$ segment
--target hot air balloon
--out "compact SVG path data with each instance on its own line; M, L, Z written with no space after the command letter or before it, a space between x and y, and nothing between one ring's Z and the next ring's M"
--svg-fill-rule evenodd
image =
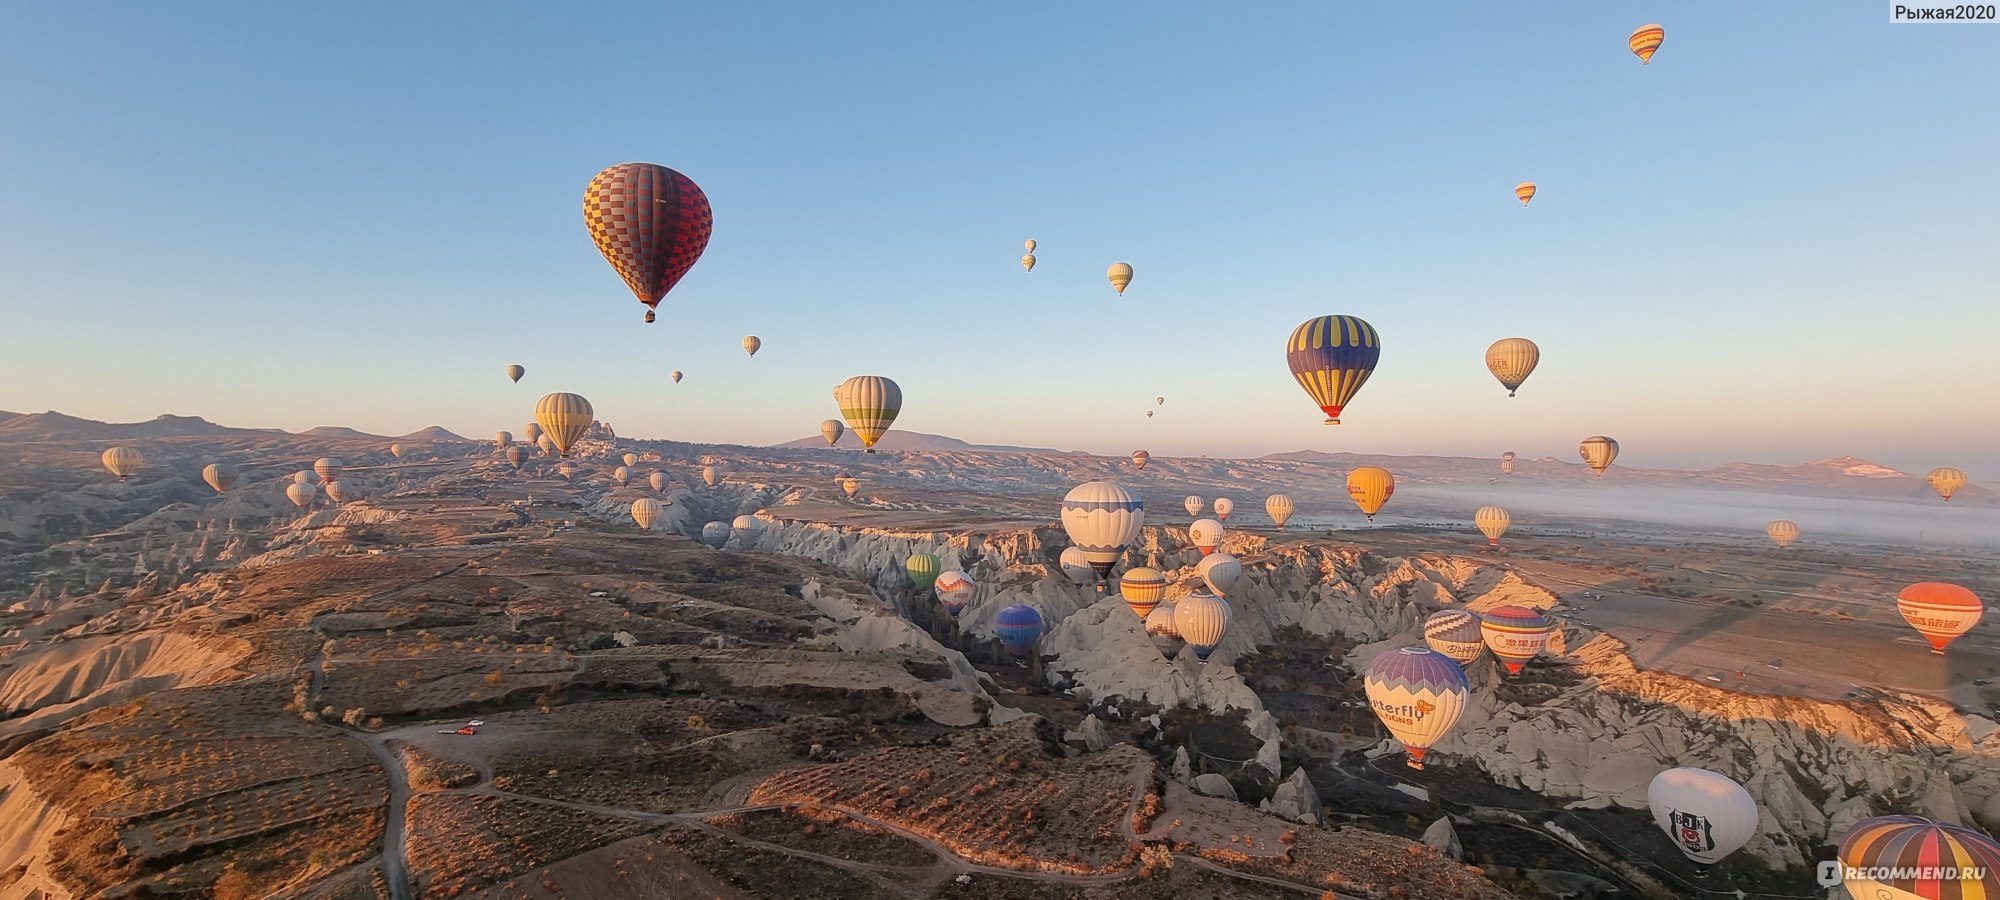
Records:
M720 549L727 541L730 535L730 527L725 523L718 521L711 521L704 525L701 534L702 542L713 549Z
M1144 625L1147 633L1163 656L1175 653L1182 643L1174 623L1176 603L1163 601L1146 615Z
M1465 673L1457 662L1428 648L1410 646L1379 654L1371 663L1364 678L1364 688L1371 707L1390 733L1405 746L1408 767L1421 770L1428 750L1454 726L1464 711L1469 688Z
M1206 583L1211 591L1218 596L1227 597L1241 578L1242 572L1240 561L1230 554L1217 552L1204 557L1197 566L1196 574Z
M1504 475L1510 475L1514 473L1516 466L1516 453L1509 451L1502 454L1500 465L1501 470Z
M1539 349L1532 340L1517 337L1501 339L1488 347L1485 358L1487 369L1508 389L1510 398L1538 365Z
M951 617L956 618L976 595L977 584L965 573L959 570L952 570L937 574L934 589L940 603Z
M858 494L861 484L857 478L850 477L843 480L841 484L842 489L848 498L855 498Z
M1064 549L1059 557L1059 567L1066 577L1078 585L1088 584L1096 580L1096 574L1082 548L1078 546L1073 545Z
M1524 207L1527 206L1536 192L1536 186L1534 182L1525 182L1518 183L1515 189L1515 194Z
M627 452L622 455L621 460L625 466L635 466L641 458L635 453Z
M1309 320L1298 326L1287 340L1287 363L1296 380L1328 417L1324 424L1337 425L1342 410L1371 375L1379 360L1380 342L1376 331L1367 323L1355 316L1329 315Z
M1491 609L1482 615L1481 634L1487 646L1511 674L1517 673L1547 645L1554 626L1550 620L1535 610L1513 605L1504 605Z
M1140 566L1128 570L1120 579L1120 594L1132 611L1143 620L1148 616L1164 597L1167 581L1162 573L1150 567Z
M1200 496L1190 495L1184 499L1183 505L1190 516L1199 515L1205 505L1205 501Z
M1131 454L1131 458L1134 464L1136 469L1143 470L1151 455L1145 450L1136 450Z
M668 476L662 472L655 471L649 475L648 480L650 486L656 492L664 492L669 482Z
M1663 27L1657 24L1648 24L1636 29L1628 39L1628 45L1633 53L1641 59L1643 64L1649 65L1651 59L1664 40L1665 31Z
M594 411L589 401L579 395L571 393L551 393L541 398L536 407L536 419L546 437L551 438L558 454L567 457L572 447L591 426L594 416Z
M1106 593L1105 581L1131 541L1139 535L1144 523L1143 502L1139 497L1113 481L1092 481L1077 486L1069 491L1060 505L1061 521L1073 544L1083 550L1086 560L1098 575L1097 592Z
M1154 417L1154 411L1146 411L1146 417L1150 418Z
M1231 618L1231 608L1225 600L1207 591L1199 590L1177 600L1174 606L1174 627L1177 634L1195 652L1198 659L1205 662L1226 634Z
M537 446L545 456L554 457L560 456L555 440L546 433L541 436L537 442Z
M1025 270L1031 272L1036 263L1037 259L1031 252L1023 255L1020 260L1021 264Z
M1156 405L1163 405L1164 401L1164 396L1156 396Z
M1001 610L995 621L995 630L1006 649L1015 657L1024 657L1030 652L1042 632L1043 620L1038 611L1032 607L1024 605L1014 605Z
M1906 586L1898 594L1897 607L1903 618L1931 644L1934 654L1943 655L1947 645L1976 625L1983 613L1983 603L1974 592L1959 585L1940 582L1922 582Z
M574 465L568 461L564 461L558 465L556 470L558 475L566 481L571 480L577 471Z
M1760 815L1756 803L1742 786L1726 776L1705 769L1682 767L1662 771L1652 779L1648 789L1648 806L1655 822L1690 860L1703 867L1714 864L1743 846L1756 833Z
M942 570L941 562L935 555L924 553L912 554L906 561L905 566L906 575L917 592L930 590Z
M1616 441L1606 436L1598 435L1586 438L1580 444L1579 448L1581 457L1596 474L1600 479L1603 473L1612 463L1618 454L1619 447Z
M1107 278L1120 296L1133 279L1133 267L1124 262L1116 262L1107 269Z
M1511 523L1511 517L1508 511L1502 507L1489 505L1479 508L1475 513L1475 525L1489 540L1489 546L1497 546L1499 538L1507 531Z
M509 446L505 451L505 458L517 471L524 467L530 453L524 445Z
M853 376L835 388L833 394L839 408L848 425L861 440L867 453L873 453L875 444L890 427L900 411L903 401L900 389L894 381L883 376Z
M1948 503L1953 495L1969 481L1963 471L1949 467L1940 467L1929 472L1926 477L1927 483Z
M542 430L540 425L531 421L524 429L523 434L523 440L527 443L533 445L539 445L542 436Z
M407 448L403 445L399 443L393 443L388 450L394 458L399 459L403 458L407 452Z
M679 370L673 370L670 374L670 379L676 384L680 383L683 377L683 372Z
M1233 510L1233 500L1225 497L1218 497L1213 501L1212 505L1218 519L1226 522L1227 519Z
M836 446L845 431L844 425L839 420L833 419L827 419L822 422L820 428L821 435L827 442L829 446Z
M525 368L516 364L507 366L505 371L511 381L517 383L525 375Z
M312 485L295 481L286 487L285 492L288 499L301 509L305 508L314 500L318 490Z
M748 355L753 357L761 346L761 339L754 335L747 335L742 340L742 347Z
M321 482L330 482L338 479L344 464L340 459L331 457L322 457L313 463L312 470Z
M672 169L650 163L625 163L605 169L592 178L583 196L583 219L599 250L646 309L645 322L654 322L657 305L704 253L712 231L712 211L705 195L691 179Z
M1462 609L1445 609L1432 614L1423 623L1426 643L1430 648L1464 665L1477 659L1486 649L1479 617Z
M742 543L747 543L753 540L762 529L762 522L753 515L746 514L735 517L731 524L733 532L743 539Z
M1796 524L1788 520L1775 520L1768 525L1766 531L1768 536L1782 548L1788 547L1797 540L1800 535L1800 529Z
M503 450L513 442L513 436L510 432L504 431L500 431L495 434L494 439L497 447Z
M1037 248L1037 242L1031 238L1024 241L1024 248L1026 252L1033 253Z
M1225 534L1225 528L1218 520L1203 518L1195 521L1189 527L1189 540L1199 548L1204 556L1211 555L1222 542Z
M631 472L629 468L624 466L615 467L612 473L612 477L615 483L621 487L625 486L628 483L631 476Z
M1385 468L1365 466L1352 470L1347 477L1347 488L1350 496L1371 522L1375 514L1379 512L1393 495L1395 484L1393 476Z
M346 482L336 480L325 483L324 489L329 499L336 503L343 503L350 499L358 498L358 494L348 488Z
M648 497L643 497L633 501L630 508L632 517L642 530L650 531L663 512L663 506L655 499Z
M225 493L236 481L238 476L234 469L223 463L208 464L202 471L202 478L218 493Z
M700 473L703 480L708 487L713 488L717 486L721 481L721 477L716 467L711 465L703 468Z
M2000 871L2000 844L1974 830L1956 824L1907 815L1891 815L1865 819L1853 825L1839 845L1837 856L1841 866L1875 878L1847 878L1842 881L1848 895L1865 900L1983 900L1994 896L1995 871ZM1979 870L1984 876L1976 880L1964 877L1967 870Z
M1284 530L1286 523L1292 515L1295 509L1294 501L1287 495L1280 493L1271 495L1267 498L1266 505L1267 513L1279 530Z
M293 480L295 483L306 484L311 484L315 483L315 476L311 469L307 469L294 473Z

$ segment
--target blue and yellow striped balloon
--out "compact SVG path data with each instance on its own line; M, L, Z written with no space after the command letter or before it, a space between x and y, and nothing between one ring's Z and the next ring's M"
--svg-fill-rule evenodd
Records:
M1294 377L1328 417L1325 424L1337 425L1342 410L1372 374L1380 356L1380 340L1374 328L1357 316L1331 315L1308 320L1297 327L1287 341L1287 362Z

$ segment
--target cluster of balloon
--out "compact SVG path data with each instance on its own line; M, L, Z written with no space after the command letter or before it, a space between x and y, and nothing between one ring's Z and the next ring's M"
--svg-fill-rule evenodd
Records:
M1204 499L1195 495L1188 495L1184 500L1183 504L1184 508L1190 516L1195 516L1199 515L1205 505Z
M1206 590L1198 589L1174 603L1173 622L1174 631L1195 653L1198 660L1205 663L1226 634L1231 618L1231 608L1222 598Z
M1705 769L1684 767L1665 770L1656 775L1649 785L1647 799L1654 821L1689 859L1704 869L1739 849L1756 833L1760 815L1754 800L1742 786L1726 776Z
M1767 527L1766 532L1768 536L1782 548L1787 548L1798 539L1801 533L1799 527L1791 521L1782 519L1771 522Z
M1973 591L1959 585L1940 582L1922 582L1906 586L1897 595L1897 608L1905 620L1931 644L1933 654L1944 655L1946 646L1975 626L1983 614L1983 603Z
M1136 450L1130 456L1136 470L1143 470L1150 458L1150 454L1144 450Z
M1518 674L1528 661L1536 657L1546 646L1555 627L1551 620L1534 610L1514 605L1504 605L1489 610L1482 616L1481 633L1487 646L1510 674Z
M642 530L651 531L663 512L663 507L658 501L650 497L643 497L633 501L631 508L631 515Z
M512 382L518 383L525 374L525 368L517 364L506 366L506 373Z
M1212 554L1221 544L1225 535L1225 527L1215 519L1203 518L1195 521L1189 527L1189 540L1206 556Z
M550 393L537 402L535 417L543 437L549 439L557 455L568 457L571 449L589 428L594 418L594 410L588 400L579 395L571 393Z
M1025 605L1012 605L1000 611L995 621L995 629L1003 645L1009 653L1017 657L1024 657L1031 651L1042 632L1043 622L1041 614L1033 607Z
M1993 873L2000 868L2000 844L1978 832L1956 824L1901 814L1865 819L1853 825L1839 845L1837 857L1842 866L1878 877L1846 879L1843 885L1852 896L1872 900L1908 900L1912 898L1971 898L1992 896ZM1976 869L1987 873L1981 881L1942 878L1945 869Z
M1614 439L1600 434L1585 438L1579 445L1580 456L1599 479L1612 464L1619 452L1619 445Z
M1218 497L1213 501L1212 506L1218 520L1226 521L1233 510L1233 500L1226 497Z
M1509 392L1509 396L1515 396L1516 391L1535 369L1539 361L1539 350L1537 345L1529 339L1516 337L1503 339L1491 344L1486 352L1486 364L1489 370Z
M931 589L942 571L941 562L935 555L923 553L913 555L906 560L905 569L906 575L915 591L920 593Z
M1294 501L1287 494L1279 493L1271 495L1267 498L1265 506L1267 513L1279 531L1283 531L1288 521L1295 510Z
M713 549L721 549L728 540L731 530L729 525L719 521L711 521L704 525L701 534L702 542Z
M659 301L678 283L704 252L712 233L713 219L711 207L704 193L691 179L675 170L651 163L626 163L605 168L590 180L583 197L584 221L596 246L646 309L645 322L654 322Z
M1348 474L1346 482L1349 495L1372 523L1375 516L1394 494L1395 482L1393 476L1385 469L1373 466L1363 466L1353 470Z
M1486 648L1480 617L1461 609L1445 609L1432 614L1424 622L1425 643L1432 649L1465 666L1476 660L1484 653Z
M1455 725L1465 709L1469 689L1466 675L1458 662L1428 648L1412 646L1381 653L1372 661L1364 677L1364 689L1371 707L1393 736L1405 746L1408 767L1421 770L1428 750Z
M1126 288L1131 282L1133 278L1133 269L1131 265L1122 261L1113 263L1107 270L1107 277L1118 295L1122 295Z
M882 376L862 375L849 378L833 389L833 396L847 424L861 440L867 453L874 453L874 446L890 427L900 411L903 401L899 386L892 380Z
M761 339L754 335L747 335L742 340L742 346L748 356L753 357L761 347Z
M218 462L207 465L202 472L202 477L218 494L225 492L237 482L238 476L234 469L223 463Z
M1037 261L1034 253L1037 246L1037 242L1031 238L1024 241L1024 247L1026 252L1021 258L1020 262L1025 270L1031 272Z
M1493 505L1480 507L1475 513L1474 519L1476 527L1489 539L1489 546L1498 546L1500 537L1506 532L1511 524L1511 515L1505 508Z
M1931 470L1925 478L1932 488L1942 497L1945 502L1949 502L1954 494L1967 483L1967 476L1959 469L1948 467L1941 467Z
M826 419L821 424L820 431L822 436L827 442L830 447L836 446L846 430L841 421L834 419Z
M1327 416L1324 425L1339 425L1342 410L1365 383L1379 361L1381 343L1374 328L1356 316L1329 315L1308 320L1296 327L1287 342L1287 363L1296 380Z
M1144 524L1143 502L1139 497L1114 481L1092 481L1073 487L1064 498L1060 507L1061 522L1073 544L1082 551L1085 559L1097 575L1097 593L1106 593L1106 581L1129 545L1139 534Z
M940 573L936 578L934 588L938 600L952 618L956 619L974 598L978 586L965 572L956 569Z
M1168 583L1163 573L1150 567L1140 566L1127 570L1120 579L1120 596L1143 622L1159 605L1163 599Z

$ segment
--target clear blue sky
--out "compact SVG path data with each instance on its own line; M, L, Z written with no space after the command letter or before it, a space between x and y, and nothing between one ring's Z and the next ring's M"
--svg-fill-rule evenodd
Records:
M1587 433L1617 436L1631 465L1785 462L1853 453L1912 470L1948 463L2000 478L2000 121L1993 113L1998 26L1891 26L1886 4L1097 3L659 4L116 3L9 4L0 20L0 408L129 421L171 411L239 425L405 432L433 423L472 435L521 426L544 391L583 392L622 434L758 444L811 434L834 411L829 388L852 373L895 377L908 399L900 426L984 441L1123 452L1242 454L1299 449L1563 456ZM578 213L582 186L602 166L635 159L674 166L701 183L716 209L715 240L651 325L588 240ZM1334 429L1285 372L1281 342L1296 323L1324 312L1362 315L1385 335L1381 367ZM1542 345L1543 367L1511 401L1480 365L1488 342L1518 333ZM1669 35L1649 68L1625 49L1626 34L1655 20ZM1102 274L1117 259L1138 271L1122 299ZM1033 274L1017 265L1025 237L1042 242ZM1512 199L1519 180L1541 185L1530 209ZM766 345L753 361L737 345L749 332ZM518 386L500 373L512 361L530 370Z

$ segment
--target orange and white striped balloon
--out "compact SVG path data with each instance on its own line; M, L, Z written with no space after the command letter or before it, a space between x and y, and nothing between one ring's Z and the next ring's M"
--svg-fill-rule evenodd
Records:
M1536 192L1536 186L1534 182L1523 182L1518 184L1515 189L1515 193L1517 197L1524 206L1528 205L1532 198Z
M1781 548L1788 547L1797 540L1800 535L1800 529L1796 524L1788 520L1776 520L1767 525L1767 535L1777 543Z
M1628 39L1628 45L1632 52L1642 60L1642 64L1650 65L1650 60L1664 41L1665 31L1663 27L1657 24L1648 24L1636 29Z
M1939 582L1923 582L1909 585L1900 591L1897 598L1897 607L1904 619L1930 643L1934 654L1943 655L1946 645L1975 626L1983 614L1983 603L1971 590L1955 584Z

